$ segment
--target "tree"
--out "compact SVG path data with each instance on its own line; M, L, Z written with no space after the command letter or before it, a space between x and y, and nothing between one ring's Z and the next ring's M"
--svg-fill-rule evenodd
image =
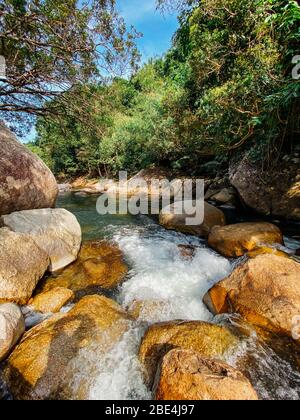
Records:
M46 0L0 0L0 54L6 58L6 79L0 80L0 115L6 119L13 118L20 113L30 116L65 113L66 106L71 106L70 97L65 101L65 94L76 90L78 85L89 81L104 80L112 76L128 73L129 67L134 67L138 58L138 54L135 44L135 39L139 34L132 27L128 32L124 20L117 14L115 0Z

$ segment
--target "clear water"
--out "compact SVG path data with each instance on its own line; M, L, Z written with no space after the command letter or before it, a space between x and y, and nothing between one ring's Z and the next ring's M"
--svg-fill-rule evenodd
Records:
M96 211L96 197L92 196L83 197L72 194L66 194L59 197L57 205L74 213L82 226L83 240L98 239L114 240L120 246L130 269L127 279L120 287L115 295L115 299L126 309L136 301L159 302L159 310L144 311L139 320L132 323L132 327L110 353L104 357L97 353L97 349L82 350L76 361L76 368L79 377L90 371L95 379L90 389L89 399L96 400L151 399L152 395L144 384L137 354L141 339L148 325L156 322L179 319L188 320L199 320L234 324L230 318L218 317L214 319L202 302L203 296L211 286L229 274L237 263L227 260L209 249L201 239L166 230L159 226L154 219L144 216L99 216ZM231 365L244 369L262 399L300 399L300 375L289 357L281 357L274 350L259 342L254 331L250 331L241 341L239 348L226 359ZM177 245L197 245L196 254L192 260L184 259ZM31 326L40 321L36 314L27 312L27 325ZM288 243L296 247L297 243L290 239ZM74 378L74 388L78 381Z

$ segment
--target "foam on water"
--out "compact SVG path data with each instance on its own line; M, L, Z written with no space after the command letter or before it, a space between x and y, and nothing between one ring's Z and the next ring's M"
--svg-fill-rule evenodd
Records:
M160 309L158 313L148 314L147 320L149 324L160 321L180 319L189 320L212 320L212 316L202 302L203 295L213 284L230 273L231 265L229 261L204 248L199 239L189 238L184 235L163 231L157 227L149 232L148 228L139 228L134 231L125 227L114 234L114 239L120 246L131 268L128 279L122 286L117 297L118 301L126 308L134 301L160 301ZM96 379L90 389L90 399L94 400L105 399L111 400L126 399L150 399L152 395L143 382L142 371L138 358L138 350L146 325L142 322L136 322L132 327L106 356L98 357L93 366L97 370ZM180 253L178 244L193 244L199 247L193 260L185 260ZM95 357L95 351L84 357L91 362Z
M98 372L96 379L90 388L89 397L90 400L124 400L129 399L146 400L151 399L152 395L145 385L143 380L142 371L137 355L141 338L144 332L143 328L133 326L123 337L119 343L103 358L95 363L96 368Z
M124 307L128 307L133 301L161 301L165 307L161 312L160 321L176 319L199 320L209 320L213 317L202 302L202 297L212 285L229 274L231 270L231 265L229 261L204 248L199 241L195 257L191 260L184 259L177 245L186 243L186 237L173 233L164 232L164 238L157 234L150 237L144 237L138 234L133 234L124 236L118 235L114 238L119 244L132 268L129 279L124 283L120 291L119 300Z

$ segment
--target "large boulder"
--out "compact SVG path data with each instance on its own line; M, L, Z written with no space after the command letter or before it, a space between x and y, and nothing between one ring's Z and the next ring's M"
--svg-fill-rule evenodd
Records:
M182 210L184 207L183 202L178 201L171 205L166 207L161 211L159 221L161 225L170 230L175 230L184 233L195 235L202 237L207 237L213 227L218 226L224 226L226 223L226 219L224 213L219 209L205 202L204 205L204 219L203 223L194 225L187 224L187 219L194 216L188 215ZM188 202L191 204L196 204L194 203Z
M86 294L101 292L101 289L112 289L119 285L126 275L128 271L128 267L123 260L123 255L119 247L115 244L103 241L86 241L82 246L77 261L67 268L61 273L56 276L51 277L47 279L41 284L40 291L45 292L57 287L61 287L71 289L79 298Z
M276 244L283 244L283 235L278 227L269 223L238 223L240 224L230 225L222 227L214 227L209 234L208 243L212 248L227 257L239 257L250 251L254 250L261 245Z
M300 313L300 264L291 259L269 254L265 254L252 259L235 269L231 275L217 284L208 292L204 298L204 302L213 314L230 313L238 313L249 322L255 325L276 333L280 333L291 337L293 332L293 322Z
M0 122L0 147L1 151L0 158L0 215L8 214L16 211L40 208L50 208L55 206L58 190L56 181L52 173L41 160L17 140L13 133Z
M139 358L145 372L145 380L148 385L152 385L159 362L166 353L171 350L177 348L196 351L205 357L214 358L222 358L225 353L229 351L237 345L238 341L237 337L228 329L222 326L207 323L199 321L192 321L188 322L178 321L171 321L173 322L159 323L151 326L147 331L142 341L139 352Z
M0 362L8 355L11 350L17 343L25 332L25 323L24 318L20 309L17 305L10 303L0 305Z
M300 172L299 165L291 162L286 163L283 161L278 163L276 170L271 169L262 173L261 164L253 164L246 156L239 164L230 166L230 183L237 189L242 200L247 206L264 215L300 220Z
M13 302L21 304L26 304L30 298L38 282L45 273L49 264L49 258L46 252L39 248L30 235L13 232L6 228L0 228L0 235L0 302Z
M75 297L74 293L70 290L65 288L57 287L49 291L39 294L33 297L28 303L29 306L33 308L33 310L39 312L47 314L50 313L54 313L58 312L67 304L72 301Z
M47 400L59 399L84 400L88 399L90 388L96 379L97 371L93 362L101 363L101 357L107 354L129 328L131 319L123 312L122 308L113 301L103 296L90 296L83 298L68 314L57 314L27 332L20 343L13 352L4 367L3 378L15 400Z
M178 349L169 352L163 359L161 366L160 373L156 387L156 400L186 400L190 401L199 400L242 400L258 400L257 394L248 380L242 373L221 361L204 358L197 352Z
M49 271L54 272L59 270L67 266L77 259L81 244L81 228L75 216L71 213L64 209L43 209L39 210L29 210L10 214L1 217L1 223L15 232L27 234L34 240L38 247L47 253L50 258L50 262Z

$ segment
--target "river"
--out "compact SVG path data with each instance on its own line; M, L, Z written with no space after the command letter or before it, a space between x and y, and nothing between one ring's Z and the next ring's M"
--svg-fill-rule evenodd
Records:
M165 230L153 219L147 216L115 215L99 216L96 210L96 197L90 196L83 197L67 193L59 198L58 206L63 207L75 214L82 227L84 240L97 239L104 239L116 241L123 252L130 269L127 279L115 293L114 298L126 309L134 300L157 300L164 303L163 308L152 315L147 314L146 321L135 324L103 362L94 365L99 367L99 374L95 383L90 392L90 399L151 399L151 393L144 385L137 356L140 340L147 326L152 323L177 319L190 320L199 320L215 322L224 322L224 317L213 317L202 302L202 297L212 285L228 275L239 261L230 261L218 255L207 247L205 241L195 237ZM300 374L295 368L288 346L280 345L280 354L257 340L253 330L250 336L241 341L240 347L235 355L231 355L228 361L233 365L238 365L243 354L247 354L250 366L247 373L262 399L300 399ZM193 245L199 247L193 260L184 260L177 245ZM290 247L299 247L299 241L286 236L286 244ZM285 231L290 235L295 230L290 226L284 226ZM235 217L232 212L228 215L231 220ZM226 323L235 321L226 319Z
M83 353L81 363L91 364L96 379L89 390L89 399L96 400L151 399L152 395L144 383L137 355L140 342L147 327L156 322L174 320L200 320L226 324L234 327L237 320L233 317L213 317L202 302L202 298L211 286L231 273L234 266L240 262L223 258L208 248L203 239L165 230L152 218L145 216L115 215L100 216L96 211L96 197L66 194L60 196L57 206L65 208L75 214L82 226L83 240L102 239L113 240L120 246L130 270L123 284L110 295L126 309L136 300L164 302L160 309L133 323L131 328L109 354L100 360L96 352ZM295 366L295 358L288 345L281 343L273 348L269 347L258 339L255 331L246 326L247 333L241 339L239 348L226 359L233 366L240 367L241 360L247 360L242 367L262 399L300 399L300 372ZM192 245L198 247L193 260L183 258L177 245ZM299 247L297 240L286 237L287 243L290 247ZM80 375L80 365L77 373Z

